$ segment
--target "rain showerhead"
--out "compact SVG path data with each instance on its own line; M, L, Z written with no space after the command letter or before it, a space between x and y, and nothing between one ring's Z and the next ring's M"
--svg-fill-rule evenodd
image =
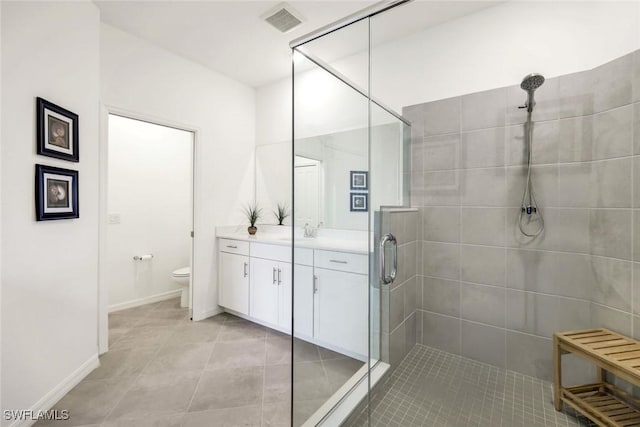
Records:
M540 87L545 81L545 77L539 74L534 73L526 76L523 80L521 84L521 88L526 91L532 91Z
M538 88L545 82L545 78L541 75L536 73L532 73L524 77L521 83L520 87L528 93L528 99L526 104L527 112L531 113L535 104L533 93Z

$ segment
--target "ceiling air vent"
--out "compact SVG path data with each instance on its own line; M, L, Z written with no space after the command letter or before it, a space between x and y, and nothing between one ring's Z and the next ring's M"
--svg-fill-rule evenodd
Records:
M276 29L283 33L288 33L298 26L303 22L301 15L294 10L291 6L283 2L278 5L263 15L262 18Z

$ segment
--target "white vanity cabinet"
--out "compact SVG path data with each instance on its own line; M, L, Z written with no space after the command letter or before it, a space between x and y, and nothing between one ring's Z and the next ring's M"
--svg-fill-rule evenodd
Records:
M250 284L250 304L249 315L253 318L287 332L291 332L291 274L291 248L288 246L259 243L251 243L250 248L251 279Z
M291 326L291 263L281 262L251 257L250 262L251 279L250 284L250 304L249 315L267 324L276 325L282 329L290 332Z
M250 280L249 261L249 246L248 242L220 239L219 244L219 268L220 274L219 279L219 297L220 305L245 315L249 315L249 284Z
M366 273L368 268L368 260L366 255L317 250L314 257L315 263L314 272L315 278L314 336L320 343L346 350L350 353L362 356L367 355L368 337L368 277Z
M291 246L219 238L220 305L235 314L244 315L248 319L290 334L293 308L295 336L328 348L364 360L368 352L368 257L364 254L302 248L296 249L294 270L296 287L292 290ZM292 295L295 301L292 309Z
M294 302L294 322L295 336L307 340L313 340L314 310L315 297L314 290L314 272L312 266L295 264L294 268L295 282L295 286L293 294Z

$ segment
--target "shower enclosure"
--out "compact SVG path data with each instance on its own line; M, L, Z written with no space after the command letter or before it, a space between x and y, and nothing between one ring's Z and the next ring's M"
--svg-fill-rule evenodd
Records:
M403 328L402 349L391 348L390 313L389 306L392 286L407 286L415 293L415 271L409 273L403 262L398 270L398 257L412 258L415 266L415 241L409 250L404 241L395 239L409 222L417 228L417 211L409 208L410 166L409 162L410 122L374 97L370 75L371 13L381 11L376 8L351 18L339 27L293 42L293 166L294 188L293 221L303 234L294 235L294 263L300 264L294 272L294 329L298 338L293 345L293 425L340 424L359 405L366 404L369 391L390 367L391 359L400 359L405 353L405 333ZM347 56L355 53L356 57L348 64L329 64L326 57ZM310 341L320 345L320 361L308 358ZM300 266L308 256L310 239L314 245L313 266ZM414 312L407 315L407 327L415 337L416 319ZM414 242L417 232L408 233ZM404 311L396 314L404 319Z
M640 337L640 245L638 199L640 160L640 3L512 2L503 3L386 1L291 42L292 49L293 286L292 425L468 426L586 425L575 413L554 411L551 401L552 358L551 341L554 332L605 327L629 336ZM581 359L566 357L563 368L566 383L587 383L595 374ZM544 74L547 80L531 78L521 82L532 70ZM532 224L521 233L521 216ZM520 17L527 16L530 25L523 29Z

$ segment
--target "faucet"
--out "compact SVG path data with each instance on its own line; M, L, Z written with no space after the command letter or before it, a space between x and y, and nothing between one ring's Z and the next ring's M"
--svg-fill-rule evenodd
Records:
M311 238L315 237L316 231L307 223L305 223L304 230L304 237L307 238Z
M305 222L304 231L304 237L307 238L316 238L317 236L318 230L323 224L323 222L320 222L315 228L308 225L310 224L306 223Z

